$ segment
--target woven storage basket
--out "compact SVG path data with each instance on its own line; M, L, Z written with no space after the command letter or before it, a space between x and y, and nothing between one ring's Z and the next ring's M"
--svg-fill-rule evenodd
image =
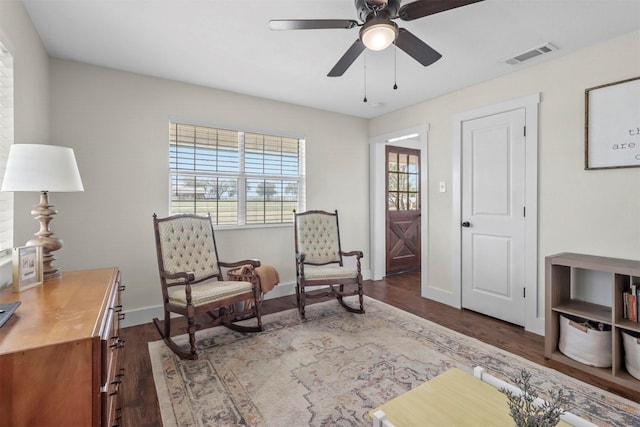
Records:
M227 280L232 281L245 281L250 282L254 275L254 268L250 265L246 265L239 268L227 271ZM254 304L253 300L246 300L233 304L233 310L240 313L249 310L253 308Z
M584 364L596 367L611 367L612 363L612 335L611 331L601 331L597 329L593 329L582 326L580 322L570 319L563 315L560 315L560 327L559 350L567 356L575 360Z
M622 331L623 344L625 353L625 366L628 372L635 378L640 379L640 338L632 336L632 335L624 331Z

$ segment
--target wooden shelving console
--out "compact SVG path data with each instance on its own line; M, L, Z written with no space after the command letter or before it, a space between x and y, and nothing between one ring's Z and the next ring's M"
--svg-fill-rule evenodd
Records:
M640 261L604 257L571 253L559 253L545 258L545 357L554 360L631 389L640 392L640 381L628 374L624 365L624 353L621 330L640 331L640 324L623 318L623 291L628 288L633 278L640 280ZM610 325L612 332L612 366L608 368L598 368L586 365L572 359L560 352L558 346L560 329L559 322L560 314L567 314ZM571 291L572 269L581 269L607 273L611 279L601 285L610 287L612 306L605 306L583 301L575 298ZM574 288L579 287L581 283L573 283Z

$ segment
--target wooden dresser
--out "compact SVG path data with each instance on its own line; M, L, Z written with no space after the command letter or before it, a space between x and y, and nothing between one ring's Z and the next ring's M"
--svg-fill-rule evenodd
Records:
M119 424L119 386L124 373L121 368L121 358L124 342L118 338L119 322L122 317L120 273L117 268L63 272L63 277L20 293L13 293L11 288L0 291L0 303L22 301L14 314L0 329L0 426L114 426Z

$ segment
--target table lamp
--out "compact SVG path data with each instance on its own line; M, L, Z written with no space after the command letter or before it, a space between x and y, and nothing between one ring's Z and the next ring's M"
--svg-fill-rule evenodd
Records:
M43 247L43 280L47 281L60 278L62 274L60 269L51 265L55 258L52 253L62 247L63 243L60 239L53 237L49 227L49 223L57 212L49 203L48 192L67 192L84 191L73 150L70 148L50 145L30 144L12 144L10 148L3 183L0 191L22 192L29 191L40 192L40 203L30 212L40 224L40 230L35 234L36 238L29 240L25 246L32 246L39 245Z

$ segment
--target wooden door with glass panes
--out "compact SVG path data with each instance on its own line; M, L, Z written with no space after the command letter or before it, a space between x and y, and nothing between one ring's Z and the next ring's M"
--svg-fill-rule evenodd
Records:
M420 151L406 148L386 146L386 198L387 202L386 213L386 273L391 274L399 272L420 269L421 263L421 229L420 170Z

